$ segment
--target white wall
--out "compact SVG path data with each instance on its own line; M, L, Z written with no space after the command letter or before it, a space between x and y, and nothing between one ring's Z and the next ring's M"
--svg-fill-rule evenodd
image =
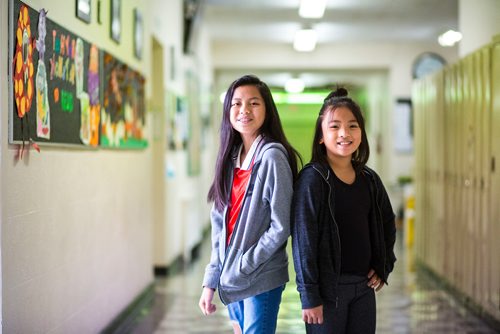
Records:
M459 0L459 15L458 19L459 25L459 30L463 33L463 38L459 45L459 53L461 57L463 57L481 47L491 42L493 36L500 34L500 0L480 0L476 1L464 0Z
M212 78L212 66L210 54L209 41L201 21L194 26L192 46L192 52L188 54L183 54L183 42L182 38L183 24L182 18L183 0L173 0L169 1L153 0L152 5L152 34L164 45L165 60L164 64L165 72L165 96L178 96L185 97L193 93L192 81L187 80L187 73L190 72L195 75L195 80L196 99L191 99L194 105L189 106L189 111L198 114L198 118L189 122L190 139L197 142L201 141L205 144L199 148L201 167L199 174L193 175L188 174L189 157L188 151L183 149L173 150L167 149L164 153L163 165L164 179L158 182L163 182L165 193L164 213L165 219L163 230L165 234L163 244L155 244L155 266L162 267L167 267L171 265L180 257L186 261L190 261L191 251L202 240L202 233L209 221L209 207L206 200L209 184L213 176L211 171L213 167L212 152L214 148L207 139L206 132L210 133L213 128L207 128L205 132L201 133L199 118L201 114L205 114L211 111L205 107L210 101ZM166 104L166 123L170 122L175 113L171 109L176 106L171 101ZM173 60L170 51L173 46L174 52ZM167 136L173 129L167 128ZM174 65L172 70L171 66L172 60ZM171 32L178 32L174 36Z
M164 59L163 70L164 84L162 88L165 102L163 112L165 122L171 122L167 115L171 115L171 108L175 108L174 104L168 99L169 95L183 94L182 57L182 36L183 26L182 17L183 9L181 0L166 1L154 0L151 3L150 21L152 22L151 33L163 47ZM170 192L170 186L167 176L171 168L177 170L178 160L183 158L177 158L165 151L157 153L163 156L157 160L161 162L162 178L155 181L160 183L164 191L164 196L162 206L164 220L156 223L159 227L155 232L165 234L154 245L154 265L158 267L165 267L171 264L182 252L182 231L178 209L178 206L174 206L178 198L175 192ZM160 125L164 128L162 132L169 136L167 123ZM175 65L173 72L171 67L172 61ZM173 226L173 222L178 222L178 227ZM176 161L174 168L172 161ZM173 48L174 54L170 53ZM155 69L155 64L151 65Z
M7 128L8 120L7 63L7 1L2 1L0 13L1 48L0 60L1 94L0 102L1 146L1 223L3 331L7 333L96 333L104 327L152 282L151 235L151 184L145 177L151 169L151 150L125 151L100 149L91 150L41 146L41 154L31 150L21 161L17 157L18 145L8 145ZM75 17L75 1L57 0L25 1L36 10L48 9L48 18L112 53L148 77L149 39L145 39L145 47L142 62L134 58L131 39L132 33L132 8L137 7L145 12L148 4L143 1L122 1L122 42L118 45L109 39L109 7L102 1L102 25L96 23L97 0L91 1L93 8L91 24L87 25ZM149 22L145 19L145 30L149 32Z

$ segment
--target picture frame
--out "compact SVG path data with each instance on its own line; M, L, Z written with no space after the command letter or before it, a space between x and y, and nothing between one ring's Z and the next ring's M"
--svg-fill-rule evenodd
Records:
M110 5L111 6L110 11L110 33L111 37L115 42L120 43L121 35L121 0L111 0Z
M142 13L136 8L134 10L134 27L133 31L134 37L133 35L134 47L134 54L137 59L142 59L142 52L144 45L143 46L144 37L143 39L144 34L144 30Z
M76 17L87 23L91 23L91 0L76 0Z

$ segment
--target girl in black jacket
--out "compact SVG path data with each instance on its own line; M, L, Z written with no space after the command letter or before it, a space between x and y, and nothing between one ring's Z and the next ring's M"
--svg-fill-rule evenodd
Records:
M302 317L306 324L306 333L375 333L376 321L375 291L379 291L384 286L396 260L393 250L396 232L395 217L386 191L378 175L365 165L369 157L369 147L362 114L358 105L348 95L347 90L340 88L326 96L316 123L311 162L304 167L295 186L292 208L292 245L297 284L302 304Z

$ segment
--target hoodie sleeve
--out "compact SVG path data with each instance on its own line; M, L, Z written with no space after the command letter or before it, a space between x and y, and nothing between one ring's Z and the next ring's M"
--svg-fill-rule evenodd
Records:
M292 204L292 217L291 221L292 249L296 278L297 289L300 295L303 309L311 308L324 304L320 294L318 254L319 244L319 226L318 222L319 212L319 205L324 201L320 198L322 184L320 178L315 175L317 173L311 168L306 168L301 173L295 187Z
M211 211L211 237L212 245L210 261L206 267L203 282L203 287L207 287L215 289L217 288L218 283L220 276L220 247L225 247L221 244L220 246L221 234L223 231L223 214L216 209L214 204Z

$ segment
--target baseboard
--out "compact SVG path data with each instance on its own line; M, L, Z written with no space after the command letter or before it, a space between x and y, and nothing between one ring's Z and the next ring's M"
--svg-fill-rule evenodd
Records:
M180 273L185 268L190 265L199 258L202 244L205 238L209 237L210 231L210 226L203 231L201 240L191 248L190 253L190 260L186 261L182 255L177 256L171 264L167 266L155 265L153 269L155 277L159 277L163 278Z
M138 319L148 313L150 310L155 298L155 282L150 283L137 298L123 311L104 329L99 334L121 334L130 333L134 327ZM203 241L209 235L210 229L209 227L203 231L203 236L199 243L193 246L190 252L191 256L189 263L186 262L181 254L168 266L154 266L154 273L155 277L165 277L177 274L183 271L186 267L186 266L191 264L200 256L200 252Z
M436 273L429 267L421 261L417 260L416 264L419 270L430 276L432 279L438 283L440 287L456 299L460 303L472 313L480 318L496 331L500 333L500 321L487 312L483 307L478 304L471 298L460 291L444 278Z
M182 271L185 265L185 261L182 255L179 255L173 260L171 264L167 266L155 265L153 269L155 277L165 277L169 276L174 275Z
M130 333L134 326L136 321L140 315L148 311L153 303L155 294L154 287L154 283L152 283L147 286L139 296L124 310L104 329L99 334L121 334Z

